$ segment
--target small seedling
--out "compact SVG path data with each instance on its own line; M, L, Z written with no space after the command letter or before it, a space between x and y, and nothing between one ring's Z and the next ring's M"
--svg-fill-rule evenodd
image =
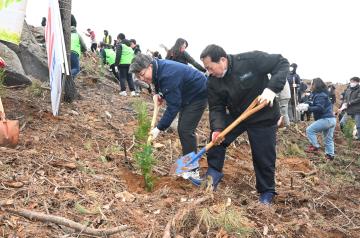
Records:
M355 121L351 118L349 118L346 122L346 123L343 128L343 132L345 137L346 138L349 149L353 148L352 147L353 141L353 132L355 124Z
M137 150L135 154L136 161L139 168L140 168L141 172L144 177L145 185L147 191L152 191L154 184L154 178L152 175L152 169L156 162L152 154L152 146L147 144L146 143L148 135L150 128L150 121L148 117L146 106L147 105L143 102L140 101L135 104L135 108L137 112L138 127L135 132L135 137L138 143Z

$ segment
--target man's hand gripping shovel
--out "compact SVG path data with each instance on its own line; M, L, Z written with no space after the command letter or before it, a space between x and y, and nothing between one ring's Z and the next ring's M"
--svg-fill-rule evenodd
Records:
M233 122L218 135L215 140L209 143L197 153L193 152L179 158L173 165L170 170L170 174L175 174L173 175L181 176L185 173L195 169L199 167L199 161L204 153L214 146L222 142L227 134L237 126L243 121L247 119L247 118L263 108L269 103L264 100L261 104L259 101L259 97L257 97L243 113Z
M154 95L153 98L154 108L153 115L151 123L150 130L151 131L155 126L156 121L159 110L160 106L159 108L158 95ZM151 133L150 133L147 141L147 145L150 145L153 139Z

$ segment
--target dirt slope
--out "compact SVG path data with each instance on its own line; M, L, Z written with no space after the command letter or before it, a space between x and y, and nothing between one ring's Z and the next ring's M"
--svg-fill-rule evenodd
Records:
M229 149L224 171L225 176L217 192L211 194L203 189L198 189L182 178L171 177L167 173L172 163L180 154L179 141L176 132L163 133L157 141L164 146L155 150L154 154L158 161L154 172L157 178L154 192L145 192L143 179L133 158L136 146L134 131L137 125L136 114L133 104L136 100L148 101L149 117L151 113L151 96L143 93L140 98L123 98L118 95L117 85L106 79L100 80L90 71L77 79L77 84L83 99L70 104L61 104L61 116L53 117L50 108L49 90L42 91L40 98L33 96L33 91L24 89L5 89L3 100L9 118L20 120L21 127L20 144L16 149L0 148L0 202L9 204L0 211L0 237L85 237L84 233L51 223L33 221L5 212L4 208L24 209L61 216L94 228L105 229L124 224L130 226L125 230L110 237L162 237L166 226L178 211L189 207L182 215L175 218L170 230L173 237L360 237L360 189L359 185L360 159L360 144L355 142L350 150L338 129L335 134L337 158L332 162L326 162L322 155L307 155L302 151L308 142L303 135L307 122L302 122L286 131L280 131L278 135L278 155L276 179L278 195L273 206L269 207L258 204L250 149L246 135L241 136ZM205 145L208 132L208 113L204 114L198 132L200 145ZM187 207L196 200L209 196L214 197L194 206Z

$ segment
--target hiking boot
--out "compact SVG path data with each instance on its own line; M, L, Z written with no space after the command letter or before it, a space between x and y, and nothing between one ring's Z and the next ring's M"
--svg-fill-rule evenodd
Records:
M310 145L303 151L310 153L317 153L319 149L319 148L316 147L312 145Z
M223 173L219 172L213 168L209 167L208 170L203 178L197 178L191 177L187 178L196 186L199 186L203 184L203 182L206 188L208 186L207 182L211 180L214 192L216 190L217 186L223 177L224 175Z
M334 160L334 156L333 155L325 154L325 159L329 161L330 161Z
M122 91L118 94L121 96L127 96L127 92L126 91Z
M265 205L270 205L275 195L275 193L273 192L263 192L265 193L261 193L259 198L259 202Z

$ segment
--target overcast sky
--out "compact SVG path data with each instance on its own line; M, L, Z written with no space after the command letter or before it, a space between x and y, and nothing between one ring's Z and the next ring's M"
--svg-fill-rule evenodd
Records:
M188 51L198 62L201 51L209 44L215 43L221 46L229 53L233 54L255 50L259 50L271 53L280 53L290 61L298 63L298 73L301 78L309 79L320 77L325 81L346 83L352 76L360 76L360 26L359 1L355 0L226 0L183 0L179 1L163 0L133 0L129 1L111 0L92 1L88 0L72 0L72 11L78 23L78 32L84 32L88 27L94 30L99 41L102 37L105 28L115 39L118 33L124 33L128 39L135 38L145 54L147 49L158 50L165 56L165 52L158 45L162 43L170 48L178 37L185 38L189 44ZM41 22L41 17L47 15L48 0L28 0L27 14L26 19L31 25L39 26ZM89 38L85 37L85 41L90 42Z

